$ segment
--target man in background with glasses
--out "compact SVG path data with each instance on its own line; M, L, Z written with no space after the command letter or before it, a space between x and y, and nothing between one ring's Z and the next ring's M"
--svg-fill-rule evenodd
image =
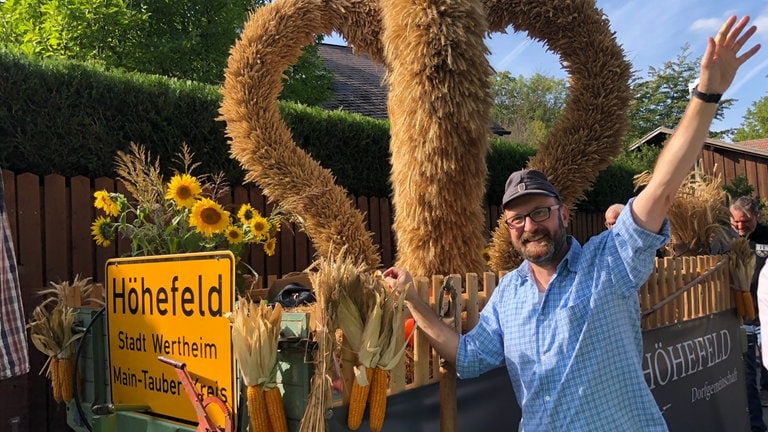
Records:
M723 24L716 38L709 38L701 63L700 80L677 127L658 158L651 181L637 196L629 201L612 228L590 239L584 246L568 235L569 209L561 200L557 190L539 170L524 170L513 173L506 182L502 205L512 244L525 261L504 276L481 312L479 323L466 335L459 335L439 319L428 303L420 298L407 271L394 267L382 274L394 291L406 296L405 301L418 326L445 360L454 364L459 378L471 378L505 364L522 413L520 431L569 431L668 431L667 425L644 379L642 361L643 349L637 291L653 270L655 252L670 239L667 212L682 182L698 158L722 93L729 87L738 68L759 50L759 44L738 55L756 29L753 25L747 29L748 17L737 22L734 15Z

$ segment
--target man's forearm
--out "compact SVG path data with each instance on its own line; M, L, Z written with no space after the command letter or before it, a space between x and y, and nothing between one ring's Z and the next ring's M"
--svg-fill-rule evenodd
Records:
M427 337L440 356L451 363L455 364L459 339L459 335L450 327L443 322L426 301L420 298L414 299L406 298L406 304L417 325Z
M672 136L664 147L657 160L651 180L642 193L638 195L632 207L636 222L640 226L652 232L658 232L662 222L680 186L696 162L707 138L709 129L717 108L717 103L708 103L696 98L692 98L688 105L682 118Z

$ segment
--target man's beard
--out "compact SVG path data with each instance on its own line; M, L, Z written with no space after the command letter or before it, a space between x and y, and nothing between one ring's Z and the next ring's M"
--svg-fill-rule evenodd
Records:
M557 256L559 251L566 245L567 235L563 222L560 218L558 228L556 232L552 233L545 228L537 229L531 232L523 233L518 243L515 247L522 257L532 263L538 265L544 265L550 263Z

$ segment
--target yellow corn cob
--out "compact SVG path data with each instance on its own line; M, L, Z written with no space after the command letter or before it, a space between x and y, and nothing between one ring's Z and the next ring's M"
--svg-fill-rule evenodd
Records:
M247 386L247 401L250 426L251 432L270 432L270 427L267 415L267 411L263 388L260 384L253 386Z
M371 432L380 432L383 426L386 409L389 371L378 367L374 369L370 385L371 389L368 397L369 413L369 425Z
M745 314L744 299L742 295L742 292L738 290L734 290L732 291L737 311L738 316L742 318L743 319L745 318Z
M283 403L282 396L279 387L273 387L265 392L266 406L271 427L272 432L288 432L288 428Z
M369 384L365 386L361 386L355 378L353 381L350 395L350 399L348 409L348 418L347 423L350 430L356 430L360 427L368 397L369 391L371 387L370 383L373 373L373 368L366 368L366 376Z
M50 358L49 371L51 382L53 397L56 402L62 402L61 381L59 374L60 370L58 365L59 361L57 358L52 356Z
M743 291L740 293L743 299L744 314L743 317L745 321L750 321L755 319L754 305L750 291Z
M73 399L73 357L69 357L64 359L58 359L57 365L58 367L58 376L60 383L59 383L61 390L61 398L63 402L67 402Z

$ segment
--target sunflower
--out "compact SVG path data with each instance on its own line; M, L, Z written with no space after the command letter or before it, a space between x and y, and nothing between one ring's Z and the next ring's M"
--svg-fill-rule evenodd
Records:
M271 226L269 232L268 237L276 237L277 233L279 232L281 228L280 222L281 221L277 220L271 223Z
M107 215L115 217L119 215L119 206L117 202L113 199L107 191L101 190L103 191L96 191L94 194L95 201L93 206L104 211Z
M240 208L237 214L239 221L243 224L249 224L255 217L260 216L259 211L254 209L249 203L244 203Z
M195 205L197 197L201 194L202 188L197 179L188 174L176 174L169 182L167 186L167 192L165 196L165 200L173 200L176 202L177 208L191 208Z
M102 216L100 216L93 223L91 227L91 232L98 246L108 247L111 243L111 239L113 235L112 230L112 223L110 219Z
M260 239L268 234L270 229L270 225L268 220L259 214L254 217L250 222L251 231L255 239Z
M225 236L227 239L228 243L233 244L237 244L242 243L243 239L243 233L241 229L237 226L233 225L229 225L225 231Z
M274 255L276 247L276 238L272 237L274 238L270 238L265 242L263 247L265 252L268 256L270 256Z
M192 208L189 220L190 226L196 227L197 231L209 237L216 233L224 231L229 224L229 212L222 209L221 205L208 198L203 198L195 203Z

